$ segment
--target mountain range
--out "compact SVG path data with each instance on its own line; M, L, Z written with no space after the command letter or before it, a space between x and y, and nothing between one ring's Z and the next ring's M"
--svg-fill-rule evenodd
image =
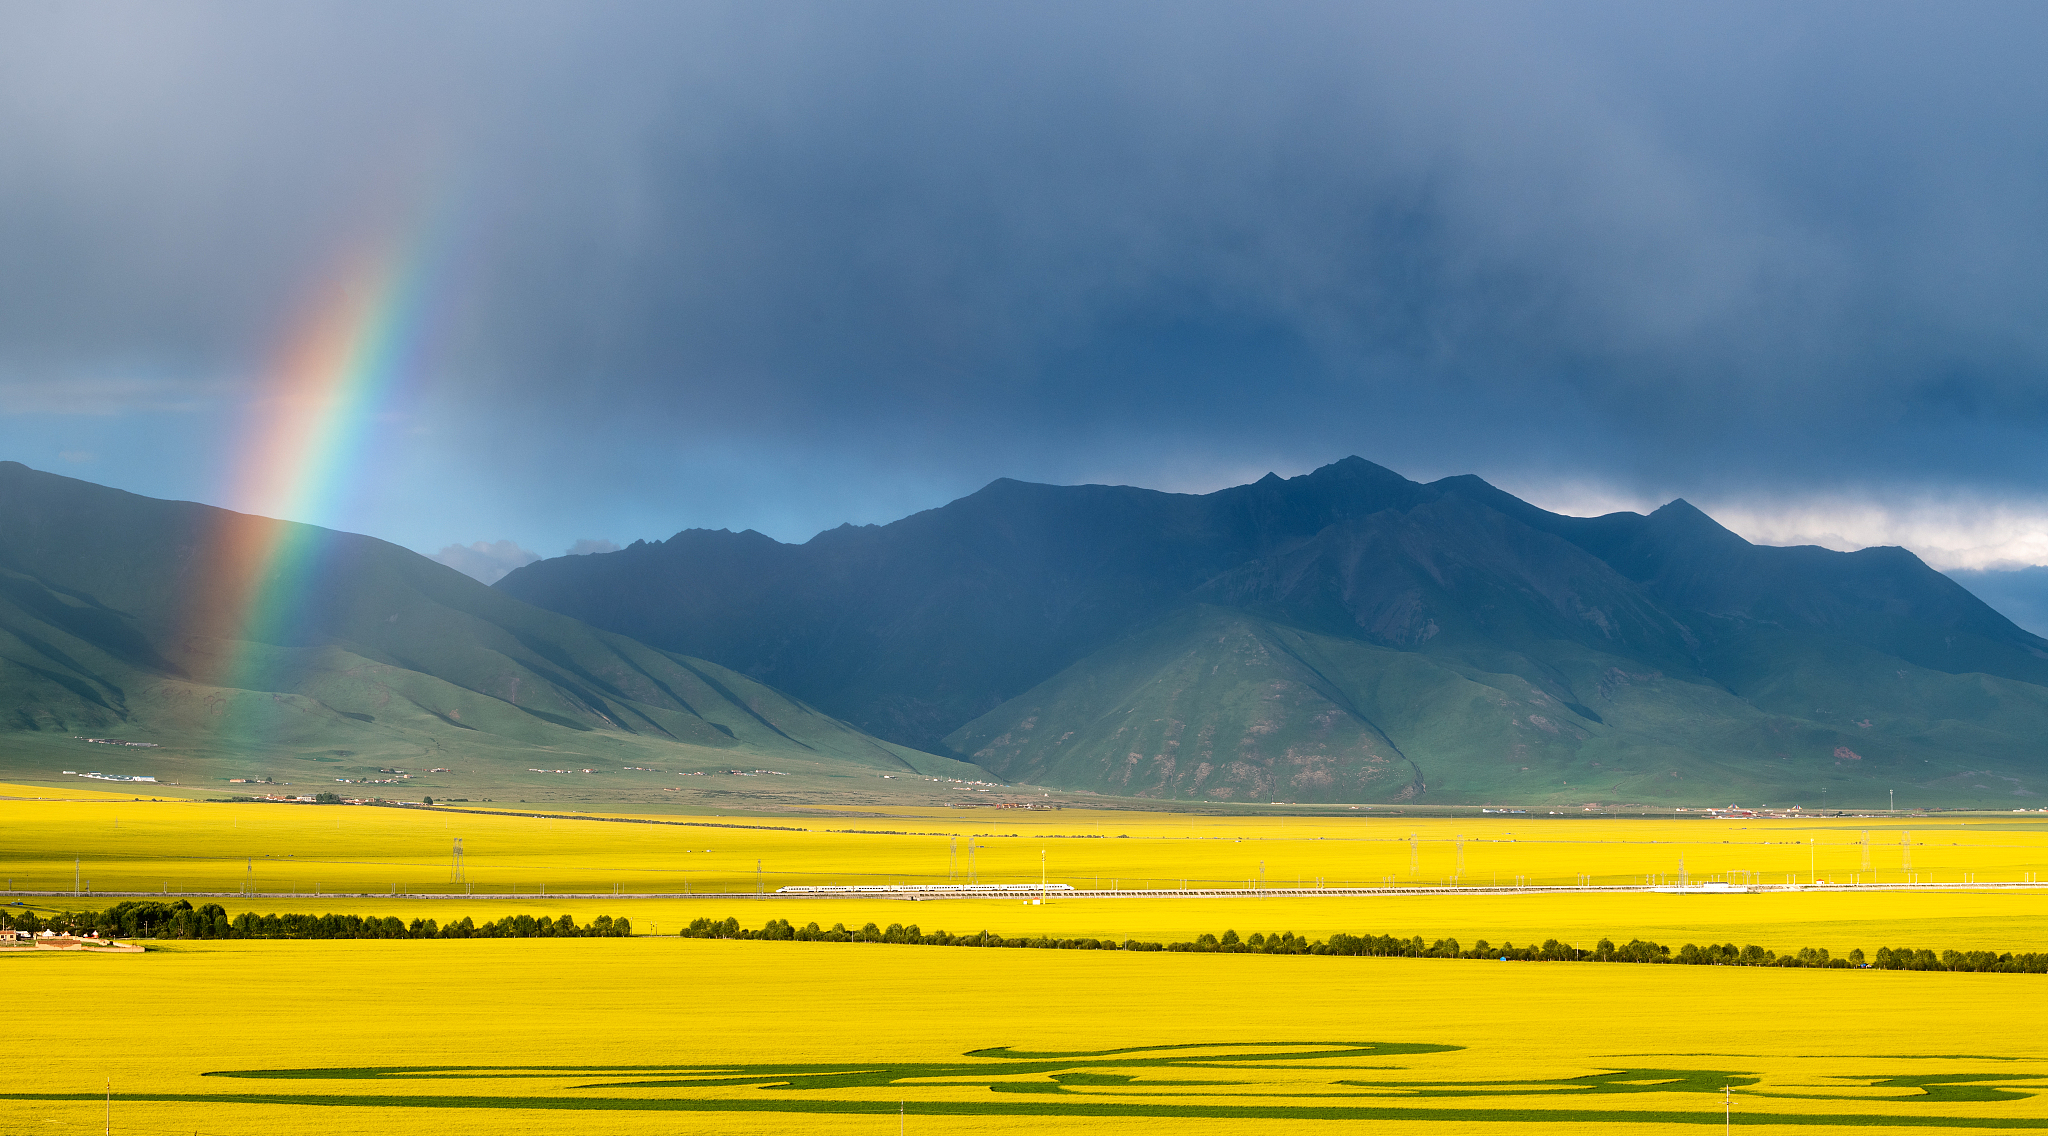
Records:
M1681 499L1651 513L1579 518L1546 512L1469 475L1421 484L1354 456L1308 474L1190 496L1121 486L1047 486L1000 479L969 497L883 526L841 526L795 546L752 532L691 530L610 553L543 560L507 574L495 591L669 653L729 667L888 742L976 763L1009 779L1115 794L1197 801L1802 801L1809 807L1884 805L1888 788L1914 803L2023 804L2041 791L2048 724L2048 646L1904 550L1753 546Z
M885 525L835 528L795 546L752 532L691 530L615 552L538 561L488 587L402 548L367 537L149 498L0 462L0 769L140 765L175 775L367 780L379 769L466 765L521 793L572 774L612 777L657 801L675 772L773 762L796 799L890 776L1001 779L1071 791L1181 802L1690 803L1726 800L1845 807L1909 804L2021 807L2040 792L2048 714L2048 646L1900 548L1846 552L1751 545L1682 500L1651 513L1575 518L1541 510L1471 476L1421 484L1354 457L1299 477L1266 479L1204 495L999 480L962 500ZM150 747L83 747L94 736ZM243 561L263 571L230 588Z

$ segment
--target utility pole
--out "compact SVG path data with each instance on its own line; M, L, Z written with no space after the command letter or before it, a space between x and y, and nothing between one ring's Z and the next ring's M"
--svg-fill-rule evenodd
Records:
M762 861L757 858L757 896L765 896L765 884L762 869Z
M74 864L74 894L78 894L82 892L81 875L82 871L80 859L75 859Z

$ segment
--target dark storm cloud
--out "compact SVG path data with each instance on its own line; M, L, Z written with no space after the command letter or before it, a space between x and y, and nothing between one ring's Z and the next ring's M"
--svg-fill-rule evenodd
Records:
M428 188L456 203L461 250L441 282L456 325L417 412L460 469L543 512L602 497L621 538L734 519L705 500L816 485L816 521L872 518L846 483L899 479L888 503L930 504L998 475L1210 484L1360 453L1419 476L1475 471L1515 484L1582 481L1647 495L1966 490L1991 500L2047 498L2048 322L2048 83L2035 57L2048 23L2039 6L1737 5L662 5L15 7L0 64L0 197L0 381L92 379L113 392L238 376L332 248Z

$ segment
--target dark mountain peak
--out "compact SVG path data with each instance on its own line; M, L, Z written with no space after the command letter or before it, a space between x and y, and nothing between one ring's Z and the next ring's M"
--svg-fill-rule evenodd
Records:
M1642 527L1645 535L1670 547L1675 551L1690 552L1713 551L1727 553L1755 546L1682 498L1677 498L1651 513Z
M656 542L667 545L681 543L689 545L738 544L747 545L775 545L781 543L773 538L750 528L737 533L725 528L715 529L693 528L678 531L665 542Z
M971 496L989 493L998 493L1010 491L1020 488L1042 487L1042 483L1027 482L1019 479L1004 477L999 477L994 479Z
M1059 486L1004 477L1000 477L991 481L978 490L939 508L943 509L968 503L999 502L1040 495L1047 492L1080 487L1068 486Z
M1448 476L1430 484L1435 487L1447 490L1455 490L1481 496L1490 494L1509 495L1477 475L1470 474Z
M1271 473L1253 483L1220 490L1203 498L1229 513L1236 513L1259 529L1274 532L1308 526L1303 536L1311 535L1325 525L1390 508L1408 508L1434 496L1422 486L1380 465L1352 456L1285 480Z
M1355 455L1351 455L1290 480L1312 484L1365 484L1413 486L1418 484L1398 473Z
M1440 494L1460 497L1474 501L1545 531L1552 531L1552 522L1576 520L1559 514L1553 514L1498 488L1476 475L1466 474L1449 476L1428 484L1426 488Z
M1734 535L1710 516L1683 498L1674 498L1673 500L1655 510L1649 515L1651 519L1674 525L1690 525Z
M975 492L878 527L875 531L922 532L964 523L972 525L1007 524L1020 517L1043 516L1074 508L1081 502L1099 502L1105 499L1170 496L1150 490L1093 484L1055 485L1003 477L991 481Z
M1309 476L1335 471L1368 471L1384 474L1393 474L1391 470L1354 454L1343 457L1316 469Z
M1844 554L1870 561L1901 564L1908 563L1924 566L1924 562L1915 554L1901 546L1868 546Z

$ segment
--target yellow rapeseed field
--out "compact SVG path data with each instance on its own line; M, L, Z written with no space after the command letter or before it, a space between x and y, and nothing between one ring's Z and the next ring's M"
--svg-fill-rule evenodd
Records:
M671 932L695 916L861 923L915 922L928 929L1171 941L1209 932L1384 933L1514 941L1645 937L1662 942L1755 942L1774 950L1897 947L2048 950L2048 907L2036 892L1803 892L1715 896L1630 893L1322 898L1252 897L1257 886L1526 882L1620 884L1685 880L1878 882L2032 880L2048 863L2048 817L1777 821L1208 817L1120 812L899 811L887 816L707 817L662 825L382 808L156 802L80 792L71 800L0 800L0 887L95 893L37 902L68 907L106 907L105 892L289 893L282 898L219 899L229 910L330 912L484 920L511 912L629 915L639 930ZM1039 908L1012 900L760 899L633 899L634 893L765 893L788 884L903 882L1037 882L1042 858L1046 879L1088 889L1195 885L1235 890L1239 898L1058 900ZM463 881L453 882L455 840L463 841ZM467 890L517 898L445 899Z
M1384 933L1530 942L1553 936L1825 947L2044 950L2048 929L2039 891L1812 891L1704 896L1631 892L1280 898L1256 895L1258 886L1730 879L1860 882L2025 880L2048 859L2048 824L2035 817L1797 821L1197 817L1167 814L900 810L887 816L707 817L660 825L399 809L160 802L79 791L62 800L0 800L0 872L12 889L91 893L26 901L42 907L106 907L112 891L291 893L217 900L230 909L487 920L510 913L631 916L639 938L167 942L141 956L15 955L0 960L21 1035L0 1082L0 1130L293 1134L389 1130L752 1133L966 1133L1329 1130L1338 1123L1377 1132L1693 1132L1724 1119L1765 1131L2048 1126L2048 1058L2032 1020L2048 976L714 941L662 938L695 917L921 925L928 930L1173 941L1208 932ZM1236 888L1226 897L931 901L760 896L785 883L1036 882L1081 886Z
M1759 1132L2048 1128L2048 1054L2035 1019L2048 985L2044 976L1236 955L1141 954L641 938L187 943L139 956L0 958L17 1028L0 1091L0 1130L236 1134L437 1131L948 1133L1342 1131L1386 1133L1696 1133L1724 1119Z
M100 890L148 890L167 885L209 890L448 891L454 839L463 839L466 882L476 892L652 892L772 890L789 884L958 882L1035 883L1044 878L1082 888L1274 888L1402 885L1734 883L1952 883L2032 879L2048 865L2048 815L1967 819L1816 819L1796 821L1220 817L1071 810L1053 813L975 811L876 817L655 818L648 825L459 811L81 799L68 801L0 800L0 854L20 889L68 888L86 877Z

